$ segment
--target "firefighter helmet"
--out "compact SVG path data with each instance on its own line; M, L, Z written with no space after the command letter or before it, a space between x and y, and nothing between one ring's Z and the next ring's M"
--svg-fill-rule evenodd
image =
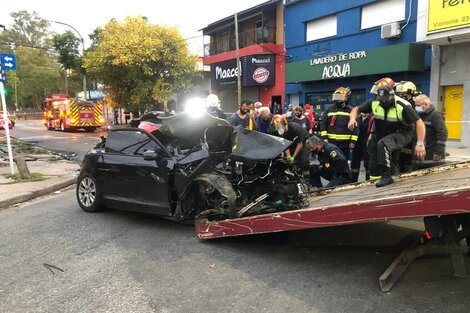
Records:
M395 85L395 84L394 80L388 77L383 77L375 82L370 91L370 93L375 94L377 94L377 89L380 87L385 86L389 86L393 88Z
M409 95L414 96L417 94L417 90L416 86L413 82L409 81L402 81L396 85L395 89L397 94L405 94Z
M220 108L220 101L217 95L213 94L209 94L206 99L207 105L209 107L215 107Z
M333 101L345 102L348 98L351 93L351 91L349 87L338 87L334 92L332 98Z

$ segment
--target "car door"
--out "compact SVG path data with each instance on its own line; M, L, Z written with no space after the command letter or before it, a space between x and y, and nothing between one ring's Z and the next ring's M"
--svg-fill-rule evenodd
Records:
M169 155L156 138L142 130L123 129L123 130L109 131L102 163L98 169L101 176L102 195L107 201L112 202L114 207L122 209L164 215L170 215L171 211L169 194L170 190L169 186L173 163ZM153 151L157 153L159 160L144 160L144 151Z

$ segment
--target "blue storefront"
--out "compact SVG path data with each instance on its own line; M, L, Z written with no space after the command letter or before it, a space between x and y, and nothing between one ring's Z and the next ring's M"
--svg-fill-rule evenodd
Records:
M374 82L385 76L390 77L397 82L402 80L413 81L421 92L429 94L431 50L428 46L416 43L417 1L407 0L384 0L380 1L364 0L335 1L327 0L286 0L285 7L286 86L286 103L299 104L310 103L316 111L323 111L331 102L331 94L339 86L350 87L352 91L350 104L356 105L374 96L369 92Z

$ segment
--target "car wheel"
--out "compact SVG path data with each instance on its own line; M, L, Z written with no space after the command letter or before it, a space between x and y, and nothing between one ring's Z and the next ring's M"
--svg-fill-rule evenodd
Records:
M78 178L76 190L76 194L77 200L80 206L84 211L89 212L97 212L102 210L102 205L101 205L99 189L95 179L89 174L83 174Z
M65 126L63 122L61 120L60 125L60 129L63 133L65 130Z

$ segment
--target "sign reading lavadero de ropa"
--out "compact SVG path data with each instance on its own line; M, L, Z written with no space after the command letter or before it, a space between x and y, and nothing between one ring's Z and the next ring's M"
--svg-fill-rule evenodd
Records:
M428 32L433 32L446 30L468 26L470 25L470 0L429 0L428 15Z
M293 83L353 77L368 75L410 71L417 71L422 72L424 69L424 45L407 43L403 44L395 45L385 47L334 54L286 64L286 83Z

